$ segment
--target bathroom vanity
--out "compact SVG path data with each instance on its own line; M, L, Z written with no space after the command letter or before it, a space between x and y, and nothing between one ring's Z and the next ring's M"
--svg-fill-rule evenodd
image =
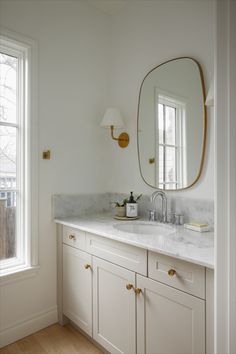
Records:
M155 222L131 221L127 223L115 221L110 214L91 215L91 211L100 206L100 210L108 209L108 194L105 198L80 196L72 198L57 196L55 200L58 210L67 215L76 211L79 205L83 215L88 211L88 216L56 218L58 226L58 301L59 319L61 324L69 319L109 352L132 354L209 354L214 352L213 347L213 261L214 257L212 233L200 233L185 230L182 225L173 227ZM206 114L203 72L199 63L193 58L181 57L169 60L156 66L144 77L140 89L138 108L137 128L138 157L141 177L146 184L158 190L152 194L151 205L151 220L156 220L155 214L158 210L155 199L161 197L161 221L167 222L167 197L163 191L182 190L191 187L199 180L203 167L206 142ZM207 201L200 201L196 210L185 205L179 208L177 197L173 204L169 202L169 211L179 218L185 216L213 226L213 222L207 222L207 215L213 220L213 210ZM150 208L150 197L146 206L139 215L145 215ZM106 116L106 124L111 126L112 138L114 122L107 123L111 117ZM110 203L115 200L110 194ZM178 209L182 214L178 215Z
M59 322L64 325L69 319L84 332L108 351L113 353L167 354L194 354L213 353L213 233L202 234L185 230L182 226L172 227L161 224L140 221L118 222L109 214L61 218L56 219L58 243L58 300ZM157 232L156 226L161 227Z

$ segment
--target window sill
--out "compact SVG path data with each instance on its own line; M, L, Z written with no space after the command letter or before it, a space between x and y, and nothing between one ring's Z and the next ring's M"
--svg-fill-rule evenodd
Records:
M12 270L7 269L9 270L0 271L0 286L7 285L5 284L13 283L19 281L36 276L37 275L40 268L40 266L38 265L37 266L17 267L10 269Z

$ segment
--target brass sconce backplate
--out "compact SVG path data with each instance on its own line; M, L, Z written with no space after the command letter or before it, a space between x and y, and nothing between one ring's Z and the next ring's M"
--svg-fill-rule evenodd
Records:
M129 142L129 135L126 133L124 132L120 134L118 138L118 143L121 148L124 148L128 146Z
M51 151L49 150L45 151L43 151L42 157L43 159L47 159L50 160L51 156Z

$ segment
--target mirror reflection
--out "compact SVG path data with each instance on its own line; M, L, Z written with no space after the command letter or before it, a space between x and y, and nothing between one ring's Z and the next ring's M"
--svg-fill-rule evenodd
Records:
M205 147L206 125L205 97L202 71L199 64L194 60L190 58L179 58L164 63L158 66L149 72L144 79L141 86L139 98L138 121L138 146L140 170L142 176L145 182L150 186L165 190L175 190L187 188L193 185L199 179L202 169Z

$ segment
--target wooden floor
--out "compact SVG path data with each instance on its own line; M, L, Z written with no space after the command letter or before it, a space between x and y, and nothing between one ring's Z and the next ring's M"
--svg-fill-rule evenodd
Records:
M84 336L70 325L63 326L63 327L58 324L55 324L20 340L1 349L0 350L0 354L102 354L103 352L95 346Z

